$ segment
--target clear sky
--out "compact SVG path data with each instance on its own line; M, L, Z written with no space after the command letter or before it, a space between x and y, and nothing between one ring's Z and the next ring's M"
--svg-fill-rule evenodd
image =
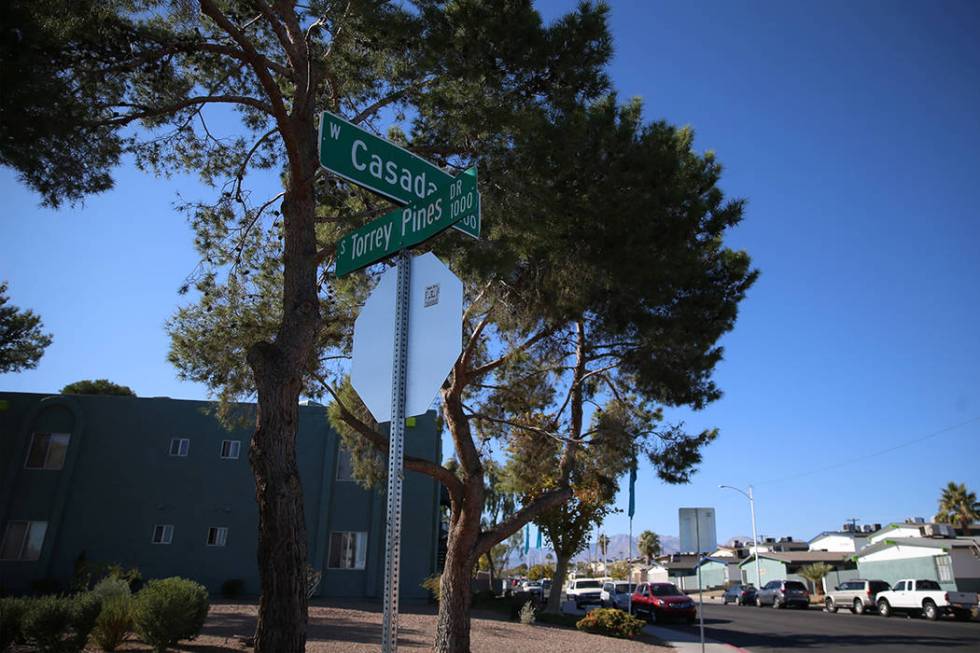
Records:
M760 534L808 539L853 517L867 523L933 515L941 486L952 479L980 491L980 210L973 193L980 167L980 9L972 2L613 2L611 22L616 52L610 71L621 98L643 97L646 117L693 126L698 149L713 149L726 167L722 185L731 194L749 199L744 223L730 236L730 245L748 250L763 274L742 306L736 330L724 339L726 355L715 376L726 396L701 413L671 412L694 429L717 426L722 432L690 486L666 487L641 467L635 528L676 535L679 506L715 506L720 538L750 533L748 502L717 484L755 485ZM105 377L130 386L140 395L204 399L204 388L179 381L165 359L168 343L163 324L181 301L175 291L195 265L191 230L173 208L178 190L188 197L207 197L207 191L186 177L160 181L126 167L117 173L117 189L73 210L45 211L8 170L0 170L0 277L9 280L12 303L38 311L55 340L36 370L0 376L1 390L51 392L76 379ZM538 3L548 20L577 4L573 0ZM607 532L627 532L624 514L609 518Z

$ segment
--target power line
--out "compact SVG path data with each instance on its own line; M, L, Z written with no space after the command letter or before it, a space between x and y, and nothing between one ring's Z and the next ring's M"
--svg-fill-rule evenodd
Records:
M788 476L758 482L754 485L784 482L790 480L794 480L831 470L862 461L925 441L976 422L980 420L980 415L963 422L953 425L914 439L906 441L896 445L816 469Z

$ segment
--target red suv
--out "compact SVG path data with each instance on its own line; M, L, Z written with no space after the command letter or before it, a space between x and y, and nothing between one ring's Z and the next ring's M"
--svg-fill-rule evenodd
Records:
M639 585L632 597L633 612L646 614L649 620L681 620L692 623L697 619L697 609L693 600L670 583L650 583Z

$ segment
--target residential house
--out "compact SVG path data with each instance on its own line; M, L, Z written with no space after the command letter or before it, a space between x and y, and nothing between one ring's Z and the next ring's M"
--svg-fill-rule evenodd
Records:
M856 553L857 568L861 577L879 579L892 583L904 578L929 579L937 581L943 588L952 591L980 592L980 538L971 538L944 536L916 537L892 537L880 539Z

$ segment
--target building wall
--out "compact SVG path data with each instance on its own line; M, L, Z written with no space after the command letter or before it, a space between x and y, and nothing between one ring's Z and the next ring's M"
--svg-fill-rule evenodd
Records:
M848 535L836 534L830 534L812 541L808 550L815 551L842 552L854 552L864 546L865 538L856 538Z
M976 592L980 593L980 549L972 550L968 548L956 548L949 552L956 585L958 591Z
M251 430L248 426L226 431L209 412L214 407L206 402L102 396L54 396L0 393L6 407L0 414L0 535L10 520L48 521L48 527L38 561L0 561L0 585L8 589L26 589L36 579L53 578L66 585L71 581L78 558L139 568L144 578L178 575L198 580L216 592L227 579L242 578L247 594L260 591L256 558L257 520L254 479L247 459ZM304 507L311 564L322 571L320 596L379 597L383 580L384 508L381 490L366 490L352 482L335 481L339 439L327 424L325 408L318 406L300 406L296 460L304 495ZM418 584L435 570L438 483L409 471L405 481L401 582L403 596L426 596ZM24 469L32 432L61 432L71 434L66 461L61 471ZM328 569L331 531L367 531L367 558L364 570ZM441 445L431 412L406 431L406 453L437 460ZM206 546L209 527L227 527L227 544L222 547ZM152 544L154 525L173 525L172 544ZM223 460L219 454L222 440L240 440L239 459ZM189 438L190 448L187 457L171 457L169 451L171 438ZM254 423L254 405L240 405L242 424Z
M898 580L910 578L935 580L946 590L957 590L955 581L948 581L940 580L936 564L936 554L944 554L943 550L920 547L901 547L895 546L875 553L868 556L858 558L857 564L859 573L861 578L884 580L893 586ZM906 555L898 558L899 550L904 550L906 554L927 552L931 555ZM878 555L887 553L890 555Z
M894 538L910 538L922 536L920 525L906 524L908 525L900 525L890 526L868 537L868 545L875 544L885 539Z

